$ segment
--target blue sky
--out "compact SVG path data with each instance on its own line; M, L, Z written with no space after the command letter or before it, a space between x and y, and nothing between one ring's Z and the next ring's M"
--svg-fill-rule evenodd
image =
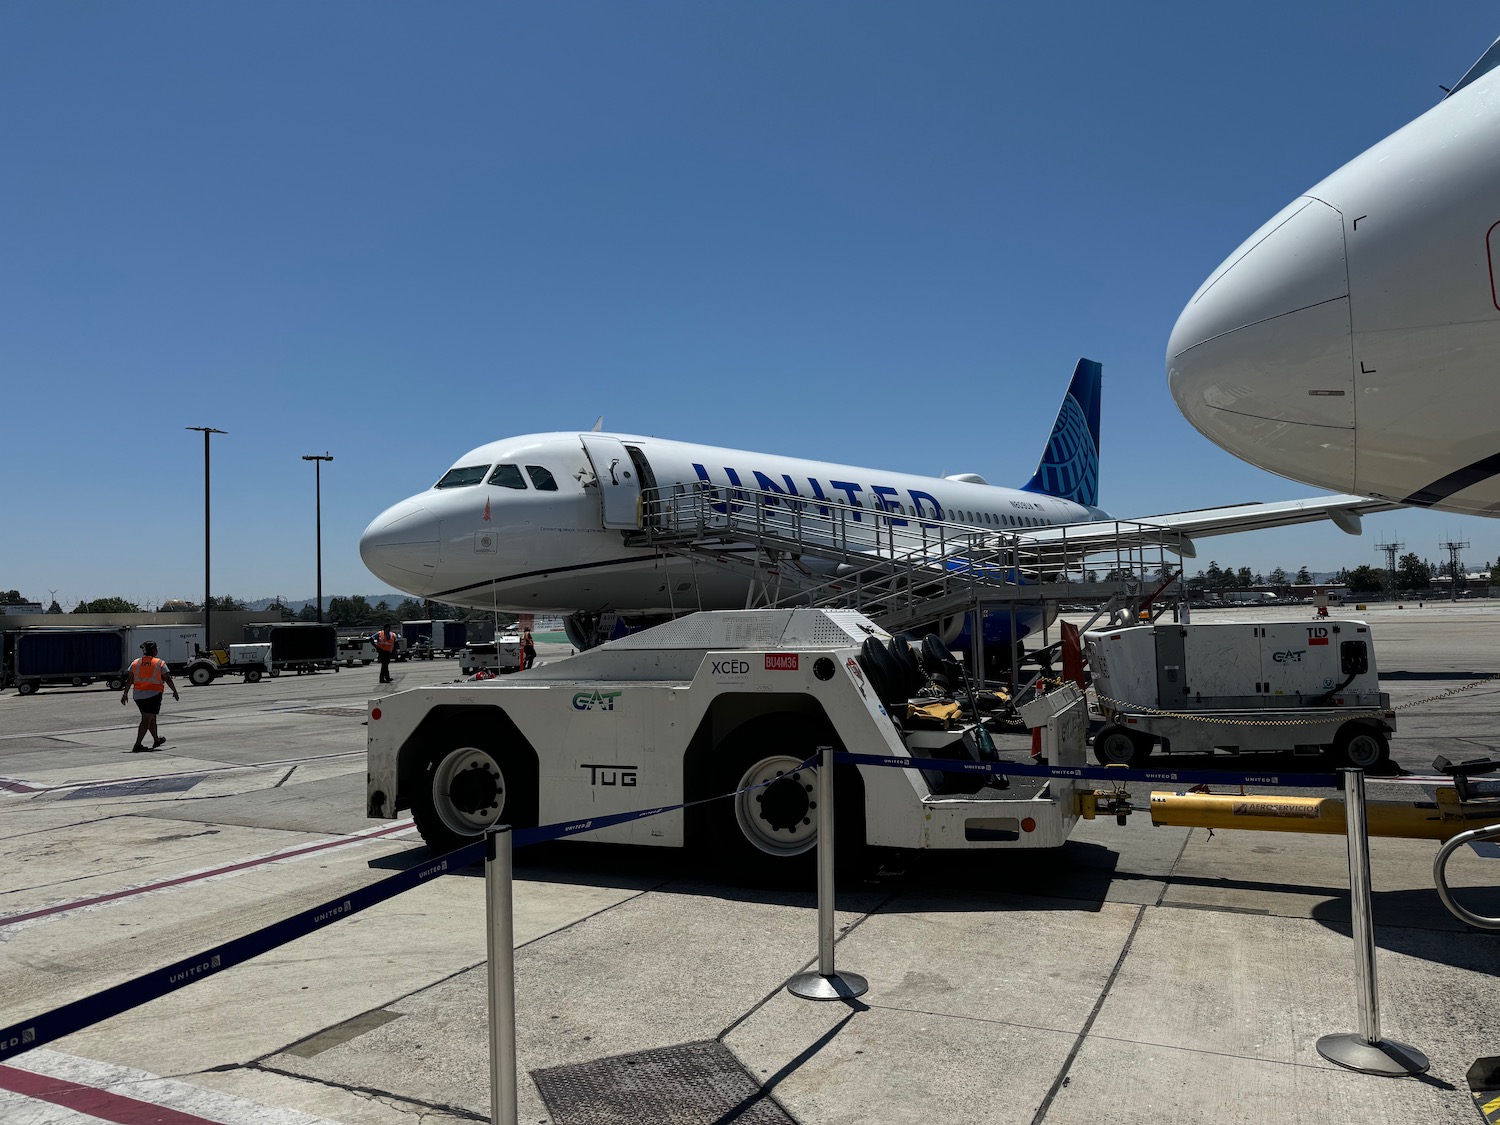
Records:
M923 473L973 472L1012 485L1030 476L1076 358L1104 363L1102 504L1121 517L1236 502L1296 498L1314 491L1240 463L1192 430L1172 405L1163 371L1166 340L1184 302L1222 257L1289 199L1432 104L1500 32L1492 4L1067 4L821 2L289 3L13 1L0 6L0 449L0 587L64 601L119 594L144 603L202 595L202 438L184 426L221 427L213 448L214 593L308 598L314 589L313 470L301 454L332 452L323 474L324 592L380 590L358 559L358 533L383 507L430 484L468 448L511 434L589 427L602 413L606 428ZM1471 566L1500 555L1500 522L1427 512L1373 516L1359 540L1324 525L1202 542L1199 560L1258 569L1380 564L1374 543L1395 540L1434 560L1442 539L1469 539Z

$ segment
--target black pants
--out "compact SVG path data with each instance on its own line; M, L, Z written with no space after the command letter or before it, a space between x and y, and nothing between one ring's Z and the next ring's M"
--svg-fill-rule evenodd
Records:
M384 683L389 683L393 681L389 671L390 653L381 651L378 655L380 670L379 682Z

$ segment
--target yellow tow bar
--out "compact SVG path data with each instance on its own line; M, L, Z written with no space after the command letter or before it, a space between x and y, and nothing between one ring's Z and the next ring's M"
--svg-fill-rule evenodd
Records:
M1345 806L1341 799L1264 795L1231 795L1153 792L1150 799L1152 825L1345 835ZM1368 836L1444 840L1465 831L1500 821L1500 799L1486 798L1462 802L1454 789L1438 789L1435 802L1368 801L1366 805Z

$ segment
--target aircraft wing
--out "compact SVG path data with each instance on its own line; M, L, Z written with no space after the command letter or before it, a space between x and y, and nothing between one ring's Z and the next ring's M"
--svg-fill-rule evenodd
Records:
M1187 558L1196 557L1195 538L1329 520L1349 534L1360 534L1362 515L1401 508L1399 504L1351 495L1335 495L1290 501L1242 504L1151 516L1130 520L1109 520L1031 530L1025 538L1039 545L1065 547L1068 554L1094 550L1112 550L1117 546L1161 545Z

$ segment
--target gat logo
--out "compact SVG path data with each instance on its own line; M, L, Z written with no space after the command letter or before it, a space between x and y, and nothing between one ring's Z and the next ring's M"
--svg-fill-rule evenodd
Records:
M1300 663L1305 654L1305 650L1287 650L1274 653L1272 658L1275 663Z
M572 708L578 711L591 711L595 710L612 711L616 709L616 700L624 693L620 691L608 692L600 692L596 690L592 692L582 691L575 693L572 699Z
M637 783L637 766L616 766L605 764L593 764L583 763L580 767L590 770L590 786L608 786L635 787Z
M739 675L747 675L750 671L750 665L748 661L740 659L726 659L712 661L712 674L724 676Z

